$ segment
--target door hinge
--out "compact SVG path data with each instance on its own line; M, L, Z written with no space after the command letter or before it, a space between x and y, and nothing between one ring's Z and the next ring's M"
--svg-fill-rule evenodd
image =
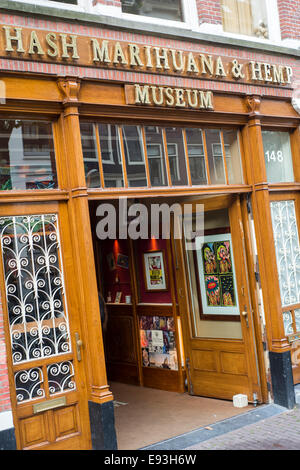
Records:
M191 371L190 360L188 356L186 359L186 365L188 376L189 387L189 391L191 395L194 395L193 388L193 384L191 378Z

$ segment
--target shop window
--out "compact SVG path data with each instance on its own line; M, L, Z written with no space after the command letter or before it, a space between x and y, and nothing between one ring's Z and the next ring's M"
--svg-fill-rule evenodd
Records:
M183 133L182 129L178 128L165 128L166 135L167 149L170 169L171 181L172 186L183 186L188 184L187 175L186 159L184 141Z
M57 187L57 180L52 125L50 122L41 122L25 120L0 120L0 190L16 190L39 189L52 189Z
M290 136L288 132L262 131L264 149L267 177L267 181L271 183L289 182L293 182L294 180L293 164L290 141Z
M181 0L163 0L165 1L157 0L121 0L122 8L122 12L127 13L144 16L159 18L168 20L179 21L183 21L182 7Z
M80 123L82 146L84 164L87 187L91 188L96 187L101 187L98 155L96 141L96 128L95 124L89 123Z
M162 129L158 127L154 126L147 126L145 128L146 150L147 148L148 161L150 177L151 186L168 186L166 171L164 146L163 140Z
M223 130L224 148L225 154L228 179L228 184L243 184L243 176L241 163L241 159L239 137L238 132L235 130L229 129L231 130Z
M243 176L240 147L239 131L234 129L206 129L171 127L123 125L100 124L81 122L81 128L83 157L87 184L88 188L143 187L191 186L213 184L217 185L232 184L243 184Z
M221 4L223 24L223 29L228 32L252 36L254 36L265 39L269 38L267 15L267 6L265 0L221 0Z
M191 129L186 129L187 147L192 184L195 185L203 185L207 184L207 177L204 148L202 133L202 129L197 129L189 128Z
M147 186L147 181L144 150L141 128L138 126L122 126L124 150L126 165L128 184L129 187L143 187Z
M118 130L118 127L114 125L106 124L99 124L98 127L99 137L101 152L101 156L104 180L105 187L124 187L123 169Z
M226 180L225 170L221 137L221 131L213 129L209 129L205 131L207 150L208 162L211 184L225 184Z

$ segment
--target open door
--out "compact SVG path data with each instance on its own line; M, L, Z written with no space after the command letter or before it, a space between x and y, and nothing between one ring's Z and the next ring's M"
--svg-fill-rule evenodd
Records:
M190 394L223 399L230 399L237 394L247 394L249 402L262 400L257 363L253 320L246 266L246 258L240 201L238 197L225 196L196 201L204 206L204 237L196 232L194 249L189 249L186 240L190 235L186 233L185 240L174 240L175 255L177 259L176 266L176 276L178 288L178 300L182 321L187 373Z

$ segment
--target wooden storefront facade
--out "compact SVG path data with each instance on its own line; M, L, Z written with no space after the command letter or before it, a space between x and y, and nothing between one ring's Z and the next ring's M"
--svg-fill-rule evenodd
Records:
M4 148L13 156L13 144L2 143L0 223L3 261L0 267L0 277L11 401L18 449L70 449L115 448L115 435L104 423L113 423L113 398L107 378L184 393L187 380L189 394L227 399L238 393L247 394L249 402L267 403L272 399L284 406L293 407L293 384L300 381L300 369L297 359L300 308L299 291L299 258L287 262L296 273L291 287L296 297L285 302L277 271L278 253L274 225L278 211L288 210L294 228L281 228L287 238L296 233L293 249L299 249L300 217L300 117L291 104L294 83L297 79L297 58L172 39L66 23L59 23L54 31L44 19L32 18L33 29L28 18L14 16L1 26L1 140L11 126L17 130L29 122L31 126L25 133L22 182L5 179ZM117 204L123 198L149 206L153 203L203 204L209 225L206 232L207 243L226 239L234 256L235 318L208 319L204 309L195 308L195 296L200 305L203 290L195 272L196 260L188 254L182 239L123 240L101 241L96 237L97 207L103 203ZM152 329L141 323L154 318L162 320L161 327L176 344L177 365L167 369L147 366L142 356L141 331ZM34 142L26 155L25 140L37 140L33 130L37 124L51 126L53 148L52 177L41 177L32 167ZM152 252L164 254L166 289L154 302L143 278L143 255ZM285 150L291 149L286 181L271 177L267 163L281 163L286 154L271 145L278 136L291 144ZM129 155L126 139L136 128L143 157L141 184L136 180L138 169L131 171ZM48 293L42 301L54 314L43 319L26 310L28 296L32 295L31 306L48 281ZM109 319L105 349L101 329L98 292L100 288L106 301L110 293L114 298L107 304ZM123 254L126 272L115 269L109 286L110 270L104 267L107 253ZM116 140L122 174L114 177L105 169L113 155ZM173 150L175 141L182 146L185 163L184 171ZM24 258L31 267L31 288L22 273ZM218 133L214 154L210 154L209 140L214 130ZM154 183L155 157L159 158L159 183ZM125 285L121 302L113 300L123 281ZM43 261L33 257L34 245L43 251ZM155 156L155 139L158 135L161 154ZM46 150L36 142L36 157ZM22 301L15 304L11 297L17 292ZM35 265L45 269L40 279ZM198 131L202 140L193 140ZM220 178L216 161L223 171ZM115 241L122 247L115 252ZM55 285L61 292L55 297ZM9 277L15 270L14 282ZM39 347L33 342L40 337ZM203 171L199 177L200 161Z

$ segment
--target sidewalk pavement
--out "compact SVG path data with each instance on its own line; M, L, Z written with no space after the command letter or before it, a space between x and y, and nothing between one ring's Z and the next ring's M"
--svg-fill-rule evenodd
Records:
M300 409L297 407L292 410L286 411L280 414L260 421L254 424L248 425L236 430L205 441L187 448L186 450L300 450Z
M185 450L189 451L198 450L300 450L300 408L297 404L294 409L290 410L274 404L260 406L242 414L208 426L147 447L140 450Z

